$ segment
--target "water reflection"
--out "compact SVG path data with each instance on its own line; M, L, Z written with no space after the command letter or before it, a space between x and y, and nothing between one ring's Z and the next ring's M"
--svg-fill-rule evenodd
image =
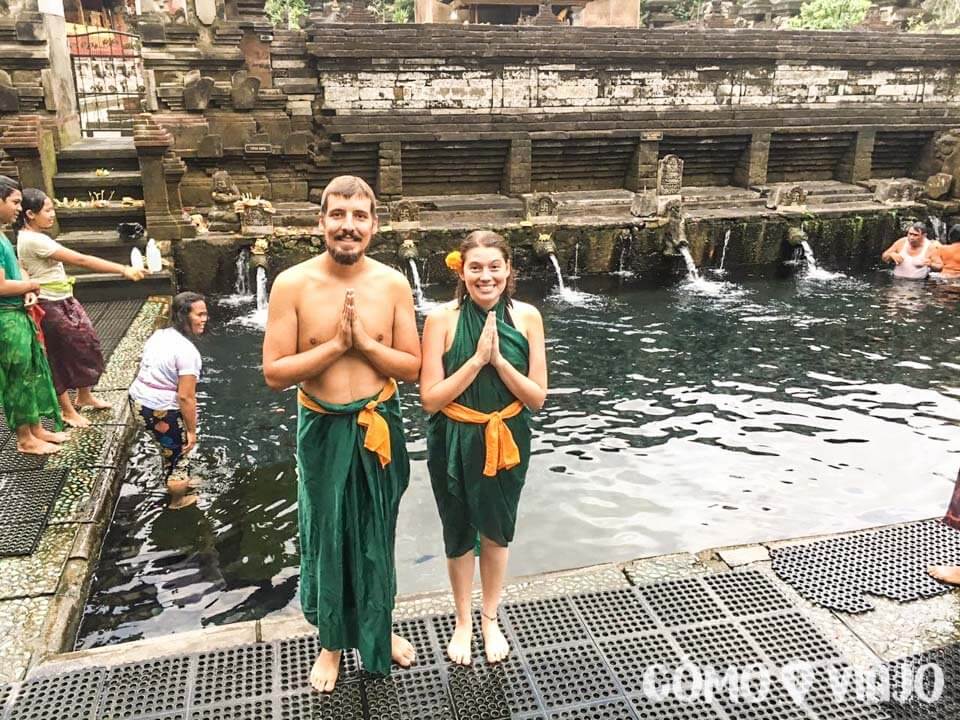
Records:
M533 463L522 502L510 572L522 574L723 544L837 531L940 514L957 468L960 415L959 348L958 282L900 283L884 273L819 282L801 279L755 280L729 274L717 293L704 294L682 282L667 288L621 279L580 281L565 298L525 282L522 296L542 306L547 330L551 388L546 409L536 418ZM293 395L268 392L259 375L260 333L227 322L239 309L223 307L200 345L207 374L201 388L200 502L194 509L166 511L150 444L140 443L106 547L82 631L83 647L298 610ZM401 507L397 551L400 592L446 587L440 529L425 467L424 421L412 386L401 387L413 465L411 485ZM429 300L444 300L450 289L433 286L426 289Z

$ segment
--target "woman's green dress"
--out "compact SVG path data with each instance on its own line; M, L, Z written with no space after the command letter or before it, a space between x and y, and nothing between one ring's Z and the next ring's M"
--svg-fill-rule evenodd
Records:
M0 395L7 424L12 429L25 425L33 425L39 423L42 417L54 418L58 430L62 427L61 414L46 355L36 335L36 327L24 308L22 296L0 296ZM9 240L0 232L0 265L7 280L21 280L22 276L15 252Z
M454 421L439 411L430 418L427 433L428 467L434 494L443 527L445 554L450 558L462 556L476 547L479 533L504 548L513 540L518 504L529 462L531 438L529 411L525 407L516 417L505 419L520 452L520 464L508 470L501 470L493 477L484 476L485 449L484 426ZM488 314L467 297L462 303L452 346L443 356L444 376L450 376L473 356ZM517 399L509 390L491 365L486 365L455 402L483 413L501 411ZM525 337L513 326L508 309L508 299L504 296L495 307L500 354L523 375L529 371L529 345Z

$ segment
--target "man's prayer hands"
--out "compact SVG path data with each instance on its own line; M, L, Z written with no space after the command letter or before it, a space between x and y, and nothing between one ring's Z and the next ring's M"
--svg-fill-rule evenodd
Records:
M354 293L352 289L348 289L345 295L345 299L337 332L336 339L342 351L345 352L354 345L353 328L355 314Z

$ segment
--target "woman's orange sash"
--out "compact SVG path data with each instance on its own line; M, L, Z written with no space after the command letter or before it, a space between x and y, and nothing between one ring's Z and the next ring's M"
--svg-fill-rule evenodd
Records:
M382 468L386 467L391 461L391 447L389 426L387 422L376 410L377 406L393 397L397 390L397 385L395 380L391 378L381 391L377 398L368 402L358 413L357 425L366 428L364 440L364 448L377 454ZM322 414L347 414L332 412L322 407L300 388L298 388L298 402L304 407L314 412Z
M443 414L454 421L473 424L485 425L485 462L483 472L484 476L493 477L502 469L510 469L520 464L520 455L518 447L509 428L504 421L520 414L525 407L518 399L502 410L489 413L483 413L453 402L440 410Z

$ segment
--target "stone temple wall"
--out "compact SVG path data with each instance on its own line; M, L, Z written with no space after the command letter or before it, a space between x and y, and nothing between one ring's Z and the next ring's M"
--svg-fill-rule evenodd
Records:
M935 157L938 134L960 126L960 46L952 36L911 36L909 44L884 33L810 33L745 30L651 30L619 28L312 24L307 31L275 30L254 14L229 12L207 24L141 20L147 108L174 139L173 149L186 165L180 188L184 207L209 207L213 172L225 168L241 191L281 201L317 201L320 189L333 176L347 171L370 179L385 198L458 193L522 194L537 191L654 187L658 158L675 153L685 160L684 184L752 186L777 181L828 179L856 182L872 178L910 176L923 179L940 168ZM49 67L44 41L11 17L0 19L0 66L10 78L0 73L0 125L23 113L52 112L42 76Z

